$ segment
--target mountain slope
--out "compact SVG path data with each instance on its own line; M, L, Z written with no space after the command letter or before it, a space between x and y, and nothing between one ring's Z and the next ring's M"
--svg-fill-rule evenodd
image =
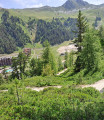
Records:
M89 4L89 3L82 0L68 0L61 6L66 10L78 9L83 8L88 8L93 6L95 5Z
M80 9L81 7L83 14L87 17L88 21L88 25L89 24L91 28L93 24L95 28L96 27L99 27L100 25L104 25L103 23L104 19L104 4L100 5L93 5L83 1L84 0L67 0L66 3L59 7L53 7L45 6L40 8L20 9L12 9L6 10L11 14L5 19L6 14L5 16L4 14L4 20L0 19L0 42L3 44L0 44L0 53L10 53L17 49L15 48L18 47L24 47L25 44L30 42L34 43L38 42L42 43L46 40L48 40L49 41L51 45L59 44L70 39L70 40L74 38L73 29L75 32L76 26L76 20L78 13L78 9ZM6 9L0 9L0 18L2 16ZM99 20L96 20L96 18L100 18L100 22ZM82 9L85 8L87 9Z
M48 40L51 45L59 44L65 41L68 41L74 39L75 35L74 37L75 34L71 31L75 30L75 32L77 28L76 27L76 22L77 20L73 18L68 18L67 20L63 19L63 21L57 18L58 19L53 19L52 21L48 22L47 22L43 20L38 20L37 25L37 29L35 42L45 43L43 42L46 40Z
M24 31L22 28L23 26L24 28L25 24L20 18L12 16L10 18L9 13L10 12L6 11L2 14L1 20L2 18L2 21L0 25L0 54L8 53L7 54L14 52L16 49L16 47L24 47L25 44L30 42L30 38L29 37Z
M30 41L32 41L32 43L35 43L39 42L43 44L44 41L47 40L48 40L51 45L59 44L65 41L68 41L74 39L74 34L72 31L77 29L76 26L76 19L74 18L70 18L70 17L66 19L64 17L63 19L59 18L54 18L50 21L48 21L40 19L35 19L29 18L27 22L24 22L21 18L14 16L10 16L9 10L8 12L7 10L2 14L1 18L0 29L0 54L7 53L11 53L15 51L17 47L19 47L23 48L26 43L31 43Z
M39 8L25 8L29 10L30 9L30 10L41 11L59 11L68 10L81 9L79 8L83 9L81 8L87 8L97 6L95 5L89 4L89 3L82 0L67 0L62 6L56 7L44 6Z

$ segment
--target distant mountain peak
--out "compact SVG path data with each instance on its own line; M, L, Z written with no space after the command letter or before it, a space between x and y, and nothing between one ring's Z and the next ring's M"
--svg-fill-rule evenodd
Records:
M104 7L104 4L98 5L91 4L87 2L84 0L67 0L62 6L56 7L46 6L48 5L38 8L27 8L29 9L33 9L39 11L69 11L82 9L86 8L84 9L91 9L99 7ZM25 9L27 9L26 7Z
M89 3L82 0L68 0L61 6L63 7L67 10L77 9L86 7L90 7L92 5L90 4Z

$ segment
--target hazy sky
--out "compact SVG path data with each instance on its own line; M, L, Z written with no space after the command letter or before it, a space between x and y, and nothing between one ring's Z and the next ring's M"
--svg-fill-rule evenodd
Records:
M53 6L59 6L66 2L68 0L0 0L0 7L7 8L26 8L41 7L46 5ZM104 0L83 0L93 4L100 4L104 3Z

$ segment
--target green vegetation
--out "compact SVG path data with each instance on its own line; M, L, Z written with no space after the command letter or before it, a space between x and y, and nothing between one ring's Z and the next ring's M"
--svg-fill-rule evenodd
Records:
M19 104L16 90L15 85L13 89L9 89L9 91L4 93L0 93L0 112L1 120L8 119L8 120L15 119L23 119L32 120L36 119L47 120L53 119L51 120L58 119L56 120L65 119L74 119L72 120L81 119L91 119L98 120L98 119L102 120L104 117L104 113L103 109L104 105L103 99L104 95L101 95L98 91L93 88L76 89L76 88L68 86L69 87L64 87L60 89L56 88L49 88L42 90L44 91L39 92L23 89L18 89L19 96L21 96L19 99Z
M68 52L66 50L65 55L65 62L64 67L67 68L69 67L69 63L68 56Z
M80 10L77 21L77 27L75 37L76 35L75 43L78 49L78 52L70 52L70 54L66 51L64 58L65 62L63 64L59 55L55 51L51 49L49 42L52 44L54 40L50 42L49 37L53 37L51 35L47 36L47 30L51 30L55 27L58 32L58 29L60 34L60 26L61 25L67 26L63 28L70 31L69 27L72 22L70 21L75 19L68 18L66 21L58 19L53 19L54 24L51 26L52 22L47 22L43 20L38 20L33 19L28 21L28 29L32 34L35 29L32 25L36 26L36 22L40 22L41 30L36 32L41 32L40 34L43 34L42 30L43 29L46 36L45 39L49 41L41 40L43 35L41 35L39 42L46 41L43 44L43 48L39 43L32 45L42 50L42 55L36 58L32 56L27 56L22 53L19 53L18 57L13 59L13 66L12 64L13 71L11 75L7 76L5 73L5 65L4 68L4 74L0 76L0 112L1 120L21 119L22 120L81 120L104 120L104 93L100 93L97 89L91 87L82 89L79 85L86 84L90 84L95 82L104 78L104 43L103 45L104 35L103 37L104 30L102 26L99 30L88 28L90 27L86 25L86 21ZM33 90L36 87L47 87L43 91L37 92ZM63 67L68 68L64 73L58 76L57 72L63 69ZM8 20L8 12L7 15L1 17L4 22ZM56 88L53 86L61 86L61 88ZM57 49L57 45L51 48ZM71 25L76 27L75 24L76 22ZM60 35L60 39L64 34ZM34 43L34 39L32 42Z
M4 54L5 53L9 54L17 50L18 47L22 47L21 48L25 47L28 42L28 44L31 43L34 47L34 44L39 42L43 44L45 40L48 40L51 45L59 44L65 41L69 41L69 38L71 41L74 37L74 35L72 31L72 30L76 30L75 23L76 23L76 19L70 18L70 16L67 20L63 18L63 19L56 18L51 21L52 22L47 22L43 20L39 19L40 20L29 18L28 22L24 22L21 18L14 16L10 16L10 13L7 11L6 11L2 14L1 21L2 19L2 23L0 25L0 33L1 37L0 40L1 42L0 53ZM9 35L6 35L7 34ZM6 47L3 47L4 46Z
M17 58L12 58L12 66L13 70L12 75L13 80L15 78L21 79L22 78L22 74L26 75L25 74L25 71L26 67L29 57L30 56L27 56L21 52L20 52Z
M69 81L67 78L55 76L50 76L52 77L48 76L43 76L45 77L39 76L35 76L34 74L34 77L24 78L26 77L22 76L23 79L19 80L20 84L20 85L24 85L25 88L26 87L39 87L50 86L54 86L59 85L62 86L60 85L65 86L76 85L76 82L72 81ZM2 84L0 86L0 90L4 90L9 89L13 86L15 85L15 80L14 79L10 81L9 80L7 85L7 81L4 80L6 79L1 78L3 79L0 79ZM23 86L18 87L21 88L23 87Z
M0 25L0 52L1 54L6 53L10 54L11 53L15 51L17 46L20 47L24 47L25 44L30 42L30 38L26 35L22 29L18 24L22 24L24 27L24 22L20 19L16 17L11 16L10 18L9 16L9 12L7 11L5 11L2 16L1 19L2 19L2 23Z
M64 67L62 63L61 57L59 55L58 60L58 71L61 71L63 68Z
M77 22L78 28L78 36L75 42L78 47L77 56L76 56L77 58L75 63L73 67L68 70L62 75L60 76L69 77L69 80L73 80L72 79L78 84L83 84L90 83L90 84L95 82L101 79L103 79L104 76L103 71L104 70L103 67L104 64L102 63L104 62L103 53L103 35L102 36L103 31L102 27L100 30L90 29L89 30L88 26L86 30L84 30L86 28L86 23L84 19L85 19L80 13L82 11L79 11L79 13L80 17L77 18L84 18L82 19L78 19L78 24ZM83 27L83 26L80 25L84 25L84 28L83 30ZM100 38L99 36L100 34ZM102 29L102 32L101 31Z
M98 27L98 21L101 21L101 17L96 17L95 23L93 25L94 27Z
M47 22L43 20L38 20L37 27L36 37L35 42L40 42L42 43L46 40L48 40L51 45L59 44L65 41L68 41L74 39L74 35L72 31L72 30L76 30L75 23L76 25L76 19L70 18L69 18L66 20L63 18L64 23L61 22L63 21L57 18L57 19L52 18L54 19L50 22Z
M75 65L75 70L76 72L80 72L81 68L82 70L83 64L82 66L83 62L82 64L81 54L83 46L82 44L83 40L83 34L84 34L86 30L87 24L85 17L81 15L83 14L81 12L79 9L79 12L77 20L77 25L76 23L78 30L74 32L78 33L77 34L77 38L75 39L75 43L78 51L77 52L77 59L75 64L76 66Z
M17 42L15 44L16 39L20 39L20 41L22 45L23 48L25 44L30 42L34 47L34 43L36 38L36 35L38 39L35 41L39 41L42 43L46 40L50 41L50 45L51 43L52 45L61 43L65 40L73 39L74 38L74 34L71 32L74 30L76 30L75 25L76 20L77 16L77 11L65 12L64 11L62 12L51 10L48 11L43 9L37 10L39 9L25 9L21 10L15 9L13 10L8 10L9 12L9 16L12 20L7 21L9 22L9 23L9 27L12 26L12 28L12 29L15 29L15 32L18 33L16 36L17 38L16 38L12 35L10 33L7 35L4 34L7 33L7 29L8 30L12 32L13 31L8 29L10 28L3 28L5 27L3 26L0 27L2 29L0 33L2 43L0 48L1 53L11 53L15 51L19 51L18 46L21 47ZM99 28L102 23L103 25L104 16L103 18L104 14L103 5L101 8L99 5L99 8L91 9L87 9L83 10L83 14L87 17L87 20L91 28L95 23L96 20L97 22L97 28ZM40 23L37 21L43 21L42 24L46 23L46 26L44 27L39 28L39 31L37 31L37 23ZM20 35L17 31L17 30L18 27L22 33L23 36L22 38L18 37ZM10 21L14 21L13 19L17 20L16 21L12 23L15 24L15 22L17 27L17 28L16 28L13 28L14 25L11 25L10 23L11 23ZM5 11L5 9L0 9L0 17L1 19L2 15ZM26 36L31 40L27 40L25 41L24 39ZM55 37L50 33L55 32ZM41 29L43 29L45 34L44 36ZM8 38L8 45L6 45L5 44ZM52 24L52 20L54 17L54 24ZM61 24L59 25L57 25L57 21L61 22L59 23ZM5 49L1 47L4 45L6 50ZM2 20L0 19L0 23L2 23ZM12 49L9 48L10 44ZM63 26L63 30L62 28L60 25ZM65 34L64 36L63 32L65 32ZM25 33L25 35L24 36L23 34ZM50 37L46 37L49 36L50 34ZM52 28L51 29L51 30L48 29ZM22 41L21 38L22 39L24 40ZM36 34L37 32L37 36ZM102 21L99 21L100 20ZM62 37L61 35L62 34Z

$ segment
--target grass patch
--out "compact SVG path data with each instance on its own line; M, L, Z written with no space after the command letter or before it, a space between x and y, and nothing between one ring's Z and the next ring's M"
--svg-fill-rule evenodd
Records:
M38 76L36 77L28 78L24 80L24 85L27 86L34 87L35 86L40 87L44 86L48 86L61 85L66 86L67 85L71 85L76 84L72 81L70 81L65 78L52 76L50 77L51 76L47 77L44 77Z
M68 80L68 79L60 77L51 76L43 77L39 76L35 76L35 77L28 78L23 80L19 80L20 84L19 82L21 88L21 84L22 85L25 87L29 86L30 87L37 87L50 86L55 86L60 85L64 86L77 84L75 82L71 81ZM0 90L5 90L11 88L12 86L16 86L15 85L14 81L7 83L2 83L4 84L0 85Z
M62 77L66 78L70 81L73 81L77 84L92 84L98 81L103 79L104 77L103 71L97 71L93 73L92 71L86 74L85 75L85 70L80 71L82 72L76 73L74 72L73 68L71 69L69 69L59 76Z

